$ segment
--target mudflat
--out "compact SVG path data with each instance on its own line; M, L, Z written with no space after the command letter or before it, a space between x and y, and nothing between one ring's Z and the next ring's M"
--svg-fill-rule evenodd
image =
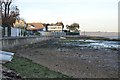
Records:
M13 49L13 52L20 56L25 57L33 61L34 62L49 68L50 69L55 71L60 72L71 77L76 78L118 78L118 51L109 49L94 49L86 47L82 47L68 46L60 44L64 42L64 40L56 39L52 39L54 40L45 41L35 44L23 46L23 47L17 49Z

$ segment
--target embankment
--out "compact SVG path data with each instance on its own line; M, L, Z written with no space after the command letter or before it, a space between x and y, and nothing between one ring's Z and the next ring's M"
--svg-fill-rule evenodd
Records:
M17 46L21 46L29 44L31 44L43 41L48 40L54 38L52 37L8 37L10 38L7 37L5 38L0 39L0 44L2 45L0 49L3 50L9 49Z

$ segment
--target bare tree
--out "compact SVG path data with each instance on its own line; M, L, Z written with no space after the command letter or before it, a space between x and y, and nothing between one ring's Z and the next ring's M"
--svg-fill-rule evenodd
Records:
M13 26L13 24L18 17L19 15L19 10L16 5L15 7L14 5L14 9L12 9L10 5L11 5L12 1L13 0L2 0L2 6L1 4L2 10L2 20L3 32L3 36L5 36L5 27L7 27L7 30L8 34L6 35L11 36L11 26Z

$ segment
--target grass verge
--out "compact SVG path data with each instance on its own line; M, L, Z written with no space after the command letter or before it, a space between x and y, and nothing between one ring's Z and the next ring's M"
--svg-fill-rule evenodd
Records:
M7 68L17 72L18 73L22 74L21 75L21 76L25 76L27 78L69 78L69 77L58 72L52 71L45 67L40 65L33 62L31 62L33 61L26 58L20 57L15 55L12 61L12 62L4 64L5 68L6 66Z

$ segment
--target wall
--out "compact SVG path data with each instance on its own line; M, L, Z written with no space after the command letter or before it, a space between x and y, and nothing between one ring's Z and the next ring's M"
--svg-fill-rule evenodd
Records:
M11 37L9 38L5 38L1 40L0 39L0 44L2 41L2 48L4 49L8 49L16 46L20 46L24 45L29 44L40 42L42 41L51 39L53 37Z
M57 37L66 36L66 33L64 32L41 32L39 33L43 36L52 36Z

